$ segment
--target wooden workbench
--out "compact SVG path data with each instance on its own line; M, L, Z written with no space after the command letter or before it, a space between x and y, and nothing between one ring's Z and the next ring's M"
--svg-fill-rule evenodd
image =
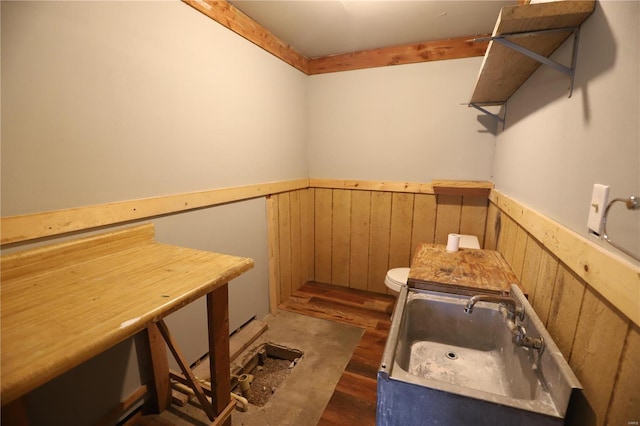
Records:
M155 383L150 387L161 411L168 403L168 367L164 345L159 349L153 347L164 338L172 351L171 338L162 318L203 296L207 296L209 341L212 363L212 370L222 375L212 380L221 392L213 397L213 410L217 416L229 405L229 390L228 317L228 282L254 266L251 259L184 248L155 242L153 225L147 224L118 231L3 256L1 262L1 392L3 409L32 390L124 340L140 332L147 337ZM167 373L167 378L158 376Z
M412 287L436 291L440 291L457 294L470 295L479 293L508 294L510 289L510 284L519 284L519 280L510 267L499 252L490 250L461 248L456 252L447 252L444 245L421 243L418 247L413 257L408 278L408 285Z

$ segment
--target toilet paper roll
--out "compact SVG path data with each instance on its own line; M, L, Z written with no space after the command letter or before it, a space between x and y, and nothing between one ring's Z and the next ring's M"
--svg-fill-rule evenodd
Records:
M452 234L448 234L448 240L446 248L447 253L448 252L457 252L459 248L460 236L461 235L457 234L451 233Z

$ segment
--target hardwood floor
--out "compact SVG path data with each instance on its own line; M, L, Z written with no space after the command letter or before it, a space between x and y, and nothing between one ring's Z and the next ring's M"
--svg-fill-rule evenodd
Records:
M313 282L308 282L295 292L278 307L281 309L363 328L364 334L340 379L328 404L318 424L322 426L339 425L375 425L376 411L376 377L390 325L390 317L395 301L394 297L344 287Z

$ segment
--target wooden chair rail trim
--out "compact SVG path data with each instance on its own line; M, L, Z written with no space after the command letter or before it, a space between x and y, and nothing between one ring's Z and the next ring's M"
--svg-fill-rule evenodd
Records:
M640 326L640 267L634 265L625 259L603 248L584 237L494 189L490 194L490 201L511 218L542 244L548 250L634 323Z
M355 180L331 179L319 179L311 178L308 185L313 188L342 189L390 192L399 192L421 194L465 195L476 195L488 197L490 191L494 186L493 182L483 181L441 180L434 180L430 183L408 182L393 182L377 181Z
M309 187L314 188L339 189L364 190L369 191L403 192L412 193L434 194L432 183L389 182L385 181L351 180L345 179L325 179L311 178L309 182Z
M274 182L180 194L162 196L36 213L4 217L0 218L1 235L0 244L2 246L33 240L130 222L150 219L155 217L208 207L307 188L323 188L434 194L433 183L419 183L329 179L304 179ZM491 182L455 181L433 181L446 182L446 186L458 191L457 195L477 195L476 191L485 189Z
M214 206L221 204L245 200L308 187L308 179L303 179L257 184L245 186L219 189L125 201L14 216L2 217L0 225L2 231L0 245L4 245L85 230L134 221L143 220L159 216Z

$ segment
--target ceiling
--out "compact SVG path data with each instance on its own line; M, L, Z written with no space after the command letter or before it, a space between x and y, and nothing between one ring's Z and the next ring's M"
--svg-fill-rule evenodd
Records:
M406 44L491 33L501 8L518 4L516 0L506 1L486 0L448 1L416 0L412 1L366 0L308 0L286 1L260 0L229 0L233 5L283 41L308 58L314 58Z

